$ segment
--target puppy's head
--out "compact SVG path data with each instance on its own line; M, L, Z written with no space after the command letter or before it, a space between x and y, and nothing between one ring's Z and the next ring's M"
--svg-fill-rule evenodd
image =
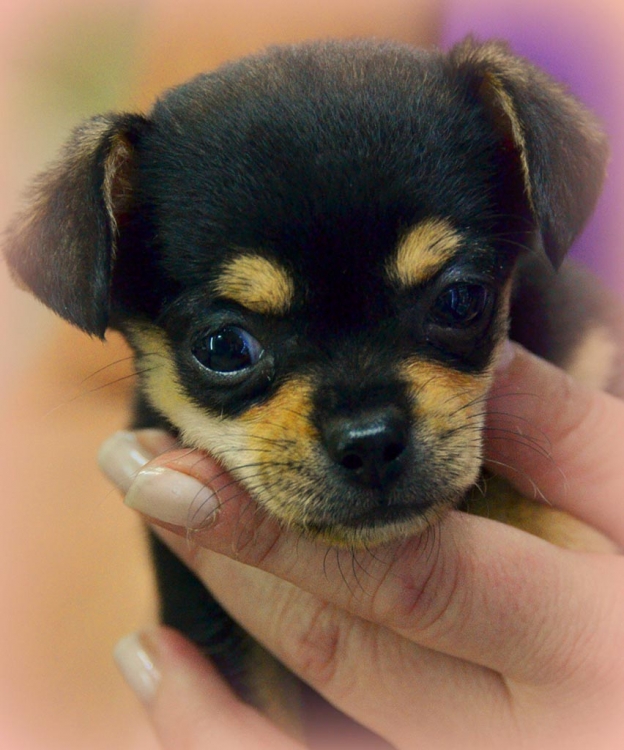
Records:
M592 118L553 82L498 44L479 46L468 40L446 55L364 42L319 44L274 49L197 78L165 94L148 115L109 115L92 119L75 132L59 162L38 180L29 207L8 232L7 255L16 276L59 314L90 333L102 336L109 325L123 331L137 352L141 386L147 399L181 434L186 443L213 452L266 509L286 523L340 544L370 544L424 528L474 483L480 469L484 403L499 343L506 337L513 269L522 253L542 253L556 266L594 206L607 158L604 141Z

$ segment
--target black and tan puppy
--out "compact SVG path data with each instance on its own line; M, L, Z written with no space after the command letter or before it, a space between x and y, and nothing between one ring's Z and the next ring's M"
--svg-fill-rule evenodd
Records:
M283 523L334 544L359 548L424 530L450 508L467 502L482 470L481 439L484 405L499 347L507 335L574 372L587 372L593 384L617 391L615 352L603 300L572 271L553 273L594 207L605 170L607 151L604 136L591 115L548 77L497 43L479 45L469 40L445 54L370 42L325 43L273 49L199 77L166 93L148 115L112 114L94 118L76 130L57 164L39 178L28 206L9 231L5 250L14 275L57 313L89 333L103 337L108 326L123 332L136 352L139 379L136 426L165 426L190 446L210 451L250 490L257 503ZM248 696L247 640L189 573L162 547L155 545L165 619L202 644L242 693ZM492 481L482 506L557 543L575 534L573 522L557 512L514 496ZM597 353L584 371L582 353L590 342Z

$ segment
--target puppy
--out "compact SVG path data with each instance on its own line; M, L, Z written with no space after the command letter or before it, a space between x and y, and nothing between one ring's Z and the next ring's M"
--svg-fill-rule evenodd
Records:
M138 383L135 427L165 427L189 446L211 452L249 490L260 507L286 525L330 543L356 549L423 532L451 507L461 506L502 518L559 544L592 546L582 527L564 514L521 498L499 481L490 481L480 502L472 492L481 475L484 405L500 345L508 336L602 388L621 392L614 339L620 333L603 295L571 269L554 274L595 205L605 171L608 145L595 119L554 81L499 43L479 44L469 39L445 54L368 41L318 43L278 48L224 66L165 93L149 114L109 114L91 119L74 132L58 162L37 180L26 208L9 229L4 250L16 279L67 320L99 338L110 328L122 331L135 351ZM270 664L192 575L158 542L153 542L165 620L199 642L245 699L267 705L257 688L259 663ZM581 355L598 352L588 364Z

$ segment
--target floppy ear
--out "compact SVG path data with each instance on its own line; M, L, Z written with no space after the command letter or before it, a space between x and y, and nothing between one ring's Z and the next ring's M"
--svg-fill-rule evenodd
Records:
M539 231L544 250L555 267L560 264L569 247L593 211L605 176L608 153L606 138L596 118L562 86L527 61L512 54L505 43L497 42L479 44L470 37L450 50L450 59L460 72L467 74L478 96L484 103L496 127L508 143L518 154L527 197Z
M148 121L140 115L107 115L90 119L74 131L57 162L38 177L29 194L26 208L8 228L4 249L9 266L19 284L29 289L47 305L64 318L91 334L103 337L108 323L110 303L110 285L118 232L132 205L132 180L134 168L134 145Z

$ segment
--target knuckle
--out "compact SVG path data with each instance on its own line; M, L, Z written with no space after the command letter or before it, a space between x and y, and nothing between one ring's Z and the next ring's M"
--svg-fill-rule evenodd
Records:
M279 546L282 534L280 526L264 513L252 511L253 517L248 521L242 516L232 537L232 545L234 557L241 562L263 569L270 567L270 561Z
M372 619L398 632L418 633L421 637L427 634L439 636L448 625L457 623L466 604L462 591L461 567L457 561L457 556L442 552L441 544L437 544L434 550L429 553L417 549L417 554L411 549L404 559L407 564L394 565L377 587L371 601ZM422 540L415 540L420 545Z
M288 629L290 642L287 646L287 650L292 656L294 670L307 681L319 688L324 688L336 681L341 663L345 655L350 626L347 618L341 617L333 606L318 600L308 609L304 620L299 617L293 627Z

